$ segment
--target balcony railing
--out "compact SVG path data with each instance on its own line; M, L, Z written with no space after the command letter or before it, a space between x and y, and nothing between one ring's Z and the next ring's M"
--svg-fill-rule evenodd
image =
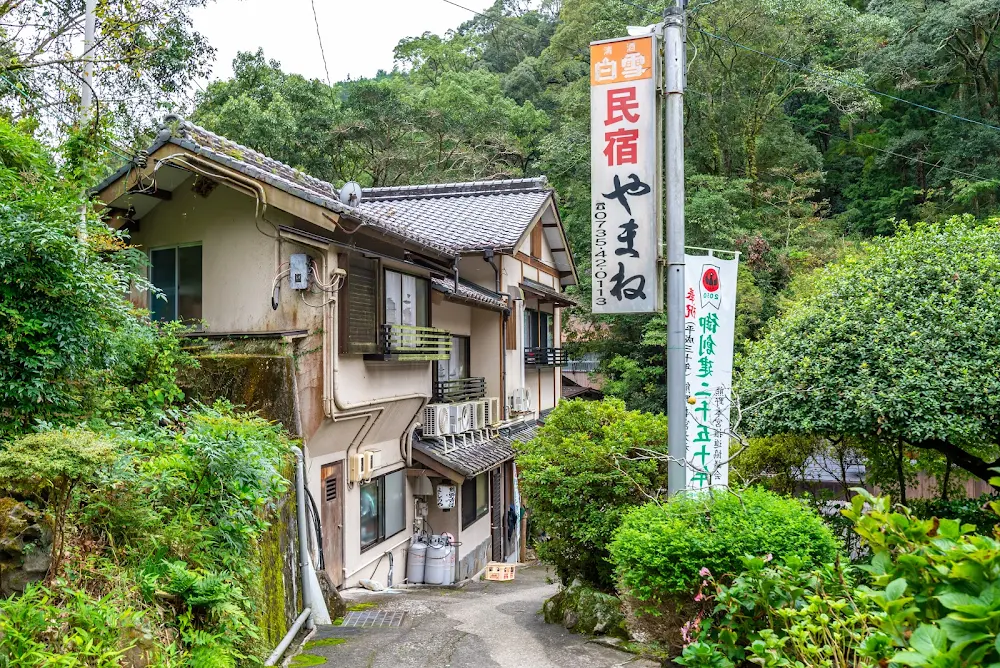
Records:
M558 348L525 348L525 364L528 366L563 366L568 362L568 354L564 349Z
M434 402L439 403L448 403L466 401L484 398L486 394L486 382L484 377L473 377L461 379L442 380L434 382Z
M450 359L452 346L452 338L449 332L435 328L396 324L385 324L382 330L382 351L385 358L403 361L433 361Z

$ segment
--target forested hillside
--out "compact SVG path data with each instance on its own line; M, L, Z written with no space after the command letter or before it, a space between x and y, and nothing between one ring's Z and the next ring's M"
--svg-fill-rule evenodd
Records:
M1000 187L1000 0L951 0L947 2L811 0L718 0L689 6L687 125L687 238L690 245L740 249L744 258L738 338L756 338L790 291L808 289L808 271L848 252L859 239L892 234L901 219L934 221L965 212L984 218L997 210ZM425 34L399 42L396 69L372 79L325 84L285 73L261 52L240 54L231 80L212 83L194 113L198 122L325 179L386 185L545 174L557 191L582 277L588 274L589 123L588 42L625 34L626 26L656 23L664 5L650 0L566 0L562 3L498 0L493 7L444 35ZM659 317L613 317L585 347L603 352L611 390L637 409L661 410L663 322ZM583 284L581 302L589 302L588 286Z

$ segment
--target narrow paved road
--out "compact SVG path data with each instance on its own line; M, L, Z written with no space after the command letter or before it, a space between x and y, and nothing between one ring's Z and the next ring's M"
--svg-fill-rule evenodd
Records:
M589 642L587 636L573 635L561 627L546 624L539 613L544 600L557 592L557 585L548 583L549 574L543 566L519 569L515 582L504 583L475 581L461 589L415 589L402 593L363 599L376 604L368 612L403 613L401 626L376 628L321 627L292 666L342 666L354 668L609 668L615 667L653 668L659 665L608 647Z

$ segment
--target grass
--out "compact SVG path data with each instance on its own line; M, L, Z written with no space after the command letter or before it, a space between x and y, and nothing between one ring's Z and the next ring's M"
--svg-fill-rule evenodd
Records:
M303 648L307 650L319 647L325 647L336 646L345 643L347 639L341 638L327 638L307 642Z

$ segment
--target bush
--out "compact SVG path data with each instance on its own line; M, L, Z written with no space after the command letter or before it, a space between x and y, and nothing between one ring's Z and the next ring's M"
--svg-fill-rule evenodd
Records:
M625 511L646 501L642 488L654 492L666 488L666 463L648 457L651 452L665 451L667 427L665 416L627 411L621 400L607 400L600 402L570 401L560 403L549 416L535 439L518 447L517 465L520 473L523 503L530 511L534 530L544 535L535 547L540 558L554 565L564 585L577 577L605 591L614 591L613 569L608 559L608 544Z
M36 588L20 600L39 601L39 613L31 613L15 600L0 602L0 667L114 665L117 654L107 653L109 663L94 663L80 650L72 650L50 629L71 619L76 605L93 613L72 632L93 635L93 646L128 649L134 636L138 647L147 629L159 639L141 651L176 658L172 662L144 664L198 668L259 665L264 648L257 624L261 594L259 542L287 484L281 473L289 458L289 442L278 426L256 416L237 412L222 402L213 408L201 407L172 413L176 421L164 427L108 428L101 434L80 430L32 435L15 442L16 448L0 454L0 488L10 480L50 480L62 470L82 471L78 478L91 484L76 484L67 524L67 548L64 573L45 589ZM36 663L11 661L29 650L41 658ZM56 497L37 496L50 513ZM45 661L67 651L64 663ZM79 448L64 452L74 442ZM40 469L44 475L25 473Z
M976 533L989 536L993 534L994 529L998 522L997 514L990 508L989 504L998 500L996 496L985 494L975 499L965 499L943 500L938 498L932 499L917 499L908 501L907 506L915 518L926 519L937 517L943 519L953 519L964 525L974 525Z
M831 531L815 513L799 501L782 497L763 489L749 488L737 495L729 493L676 497L663 504L649 503L630 512L614 536L610 551L622 591L640 602L649 612L680 597L690 598L704 577L705 568L718 577L739 573L743 567L742 557L768 557L780 561L794 556L812 558L818 562L832 561L840 548Z

